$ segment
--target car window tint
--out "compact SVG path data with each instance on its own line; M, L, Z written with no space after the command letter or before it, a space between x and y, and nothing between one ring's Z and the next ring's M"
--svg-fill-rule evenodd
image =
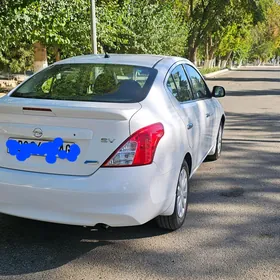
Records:
M191 92L191 88L187 77L185 72L182 66L180 65L179 64L172 72L172 77L176 86L177 90L175 95L174 93L176 92L173 92L174 97L180 102L185 102L191 100L192 96Z
M152 85L157 74L157 70L150 68L137 66L105 64L91 64L64 64L51 66L36 74L21 85L11 96L12 97L59 100L80 101L101 102L124 103L133 103L142 101L147 95Z
M169 90L173 95L174 96L176 97L178 94L177 88L173 79L172 75L170 75L167 81L167 86Z
M206 86L204 81L201 76L192 66L188 65L184 65L185 69L186 69L191 81L193 90L194 98L197 99L201 99L210 97Z

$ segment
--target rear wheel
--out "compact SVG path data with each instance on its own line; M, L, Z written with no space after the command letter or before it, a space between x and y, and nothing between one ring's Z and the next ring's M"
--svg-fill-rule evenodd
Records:
M220 125L216 141L216 145L215 152L213 155L208 155L207 159L213 161L218 160L220 158L222 151L222 145L223 129L223 125L221 121Z
M185 220L187 212L188 206L189 184L189 170L188 165L186 161L184 161L181 168L177 185L176 192L176 198L174 211L172 215L168 216L160 216L156 218L157 223L160 228L171 230L171 231L176 230L182 226Z

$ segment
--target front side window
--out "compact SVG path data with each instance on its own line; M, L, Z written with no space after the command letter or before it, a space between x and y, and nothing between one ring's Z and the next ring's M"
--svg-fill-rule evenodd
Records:
M125 103L141 102L147 95L157 74L157 70L150 68L124 65L98 64L61 64L49 67L35 75L20 86L11 96L12 97L59 100L80 101L102 102Z
M182 66L178 65L172 72L167 81L167 86L175 98L180 102L184 102L188 101L192 99L191 88L188 79Z
M191 66L189 65L184 65L185 68L190 78L192 85L194 97L196 99L200 99L209 98L210 96L209 90L208 90L206 85L200 74Z

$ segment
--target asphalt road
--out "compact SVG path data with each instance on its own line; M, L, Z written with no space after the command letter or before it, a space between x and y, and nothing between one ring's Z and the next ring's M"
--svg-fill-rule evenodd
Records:
M0 279L78 279L82 280L93 279L206 279L280 279L280 95L280 68L249 68L231 72L209 81L209 85L224 85L229 94L221 101L228 116L224 138L224 150L222 158L217 162L205 162L200 168L191 181L192 189L188 216L183 228L176 232L170 233L157 229L152 222L140 227L100 229L96 231L84 228L59 225L38 222L0 215Z

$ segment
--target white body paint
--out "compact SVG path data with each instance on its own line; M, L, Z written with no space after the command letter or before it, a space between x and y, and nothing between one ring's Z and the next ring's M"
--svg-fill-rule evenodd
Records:
M172 215L174 208L176 187L181 165L187 153L191 154L192 162L191 177L208 154L214 154L219 125L224 114L223 108L215 98L187 102L180 104L166 88L166 76L179 63L193 64L183 58L142 55L113 55L108 59L98 56L84 56L65 60L57 63L106 63L135 65L153 67L158 70L158 75L148 95L142 102L129 104L115 103L101 103L62 101L16 98L9 97L13 92L0 99L0 212L21 217L66 224L93 226L99 222L113 226L123 226L143 224L159 215ZM114 168L101 168L104 161L133 133L139 129L160 121L164 127L164 135L157 147L153 163L147 166ZM32 157L24 162L20 162L7 153L6 142L10 137L32 139L34 128L40 128L43 132L42 141L61 137L66 142L75 142L81 147L81 153L77 161L73 163L59 159L55 165L48 164L43 157ZM23 112L22 107L30 107L50 108L53 112ZM188 129L189 123L193 125L192 129Z

